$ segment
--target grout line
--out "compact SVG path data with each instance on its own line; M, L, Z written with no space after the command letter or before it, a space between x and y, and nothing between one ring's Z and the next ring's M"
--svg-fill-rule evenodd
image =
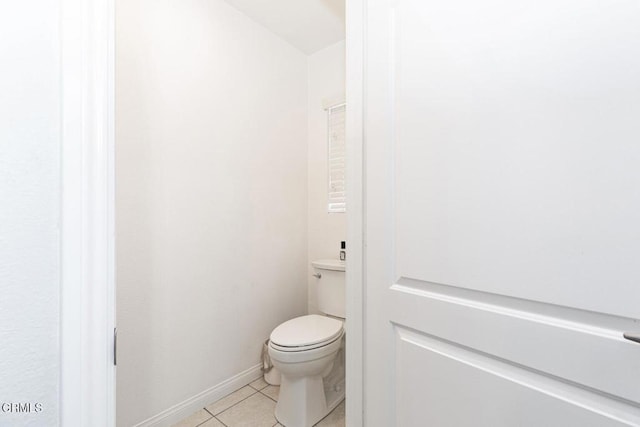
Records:
M223 425L223 426L228 427L228 426L219 419L208 410L207 410L205 406L204 410L211 415L211 418L208 419L202 423L197 425L196 427L198 427L204 424L212 419L214 419ZM230 409L229 407L228 409Z
M212 416L213 417L209 418L201 423L196 425L196 427L198 427L204 424L209 421L213 418L216 418L212 415ZM203 408L207 413L211 414L208 410L205 409L207 408Z
M261 394L266 397L277 403L277 400L275 400L261 391L267 388L269 385L268 383L263 389L259 390L249 384L246 385L251 389L255 391L243 399L239 401L227 408L217 414L218 415L214 414L205 407L203 409L214 418L224 426L228 427L224 422L216 416L219 415L227 411L256 394ZM239 389L225 396L218 400L218 401L223 399L240 390ZM197 427L211 420L210 418L199 424L195 427ZM276 422L273 427L277 426L280 422Z
M215 417L223 413L237 405L246 400L257 393L261 393L258 391L256 391L253 387L249 387L254 390L254 391L255 392L250 395L239 401L227 408L217 414L211 414ZM224 398L226 397L230 395L228 395L219 400L225 399ZM212 412L206 411L210 413ZM234 393L229 393L232 394Z
M254 386L253 386L250 384L248 384L250 387L257 391L260 391L268 387L271 384L266 383L266 385L259 389ZM253 382L255 382L254 380Z
M223 413L244 401L258 393L268 398L276 402L278 401L267 395L260 390L256 390L254 387L250 386L251 389L255 390L255 392L246 397L222 411L218 415ZM206 423L212 419L214 419L225 427L229 427L224 422L205 407L204 410L212 417L204 421L196 426L197 427L201 426ZM332 413L336 411L339 405L338 405L323 418L318 423L314 425L317 426L323 421L329 417ZM272 426L275 427L280 423L276 419L276 423ZM228 395L218 400L223 399L236 392L233 392ZM265 389L269 386L262 388Z
M228 427L223 421L218 418L214 416L213 418L214 418L223 425L223 426Z
M277 400L270 396L264 393L261 392L263 391L259 391L259 393L268 398L277 403Z

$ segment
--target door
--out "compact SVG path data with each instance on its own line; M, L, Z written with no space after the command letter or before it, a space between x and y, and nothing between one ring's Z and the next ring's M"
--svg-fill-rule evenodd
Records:
M640 425L640 344L623 338L623 332L640 333L640 31L640 9L636 0L544 0L533 2L506 0L369 0L365 2L364 85L364 276L364 378L364 420L366 426L587 426Z

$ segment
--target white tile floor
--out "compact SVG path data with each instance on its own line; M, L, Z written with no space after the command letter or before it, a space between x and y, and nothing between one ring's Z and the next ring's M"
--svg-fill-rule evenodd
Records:
M275 427L282 426L277 421L274 415L275 408L279 393L279 387L269 385L261 378L209 405L176 424L172 427ZM344 401L315 426L319 427L345 427L345 405Z

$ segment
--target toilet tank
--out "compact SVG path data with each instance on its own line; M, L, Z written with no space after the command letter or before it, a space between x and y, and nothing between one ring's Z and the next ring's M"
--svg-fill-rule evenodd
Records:
M323 313L340 318L345 318L345 302L346 298L345 277L345 265L344 261L332 259L325 259L311 262L315 271L316 289L318 309Z

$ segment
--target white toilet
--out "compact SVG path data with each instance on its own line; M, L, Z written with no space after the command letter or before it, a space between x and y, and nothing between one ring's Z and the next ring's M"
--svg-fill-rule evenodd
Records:
M276 327L271 334L268 351L273 364L281 372L281 386L275 414L278 421L286 427L310 427L320 421L344 399L344 343L345 331L344 327L345 309L345 267L343 261L333 260L320 260L312 262L316 272L318 309L325 315L308 315L289 320Z

